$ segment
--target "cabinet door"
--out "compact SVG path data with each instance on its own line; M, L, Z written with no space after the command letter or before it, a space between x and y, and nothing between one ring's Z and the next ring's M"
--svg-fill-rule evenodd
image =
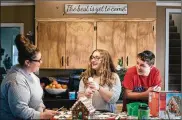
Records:
M145 50L149 50L155 53L156 53L156 44L155 29L155 21L139 21L137 22L130 21L126 22L126 56L126 58L124 60L124 64L126 68L136 65L137 54Z
M118 59L122 57L123 57L123 61L124 65L126 68L136 65L136 58L138 53L143 51L144 50L150 50L154 52L155 55L156 48L155 27L155 22L151 21L127 21L125 22L97 22L97 48L100 49L104 49L109 51L109 53L110 53L115 65L117 65Z
M137 34L138 22L126 22L126 37L125 35L126 39L125 47L126 49L126 55L124 59L124 65L126 68L130 67L134 65L136 65L137 48Z
M138 22L137 42L137 52L139 53L145 50L149 50L155 53L153 54L156 54L156 40L155 25L155 20L154 22L152 21L147 22L141 21L142 22Z
M37 39L37 45L40 50L41 50L43 63L42 62L41 68L65 68L64 60L65 56L65 22L56 22L50 21L52 22L38 22Z
M125 56L125 28L126 22L97 22L97 49L104 49L106 50L110 53L112 58L115 65L115 67L118 63L118 59L126 57Z
M93 47L95 39L94 38L94 22L66 22L66 68L72 69L77 68L86 68L87 66L89 61L89 57L93 50L94 46Z

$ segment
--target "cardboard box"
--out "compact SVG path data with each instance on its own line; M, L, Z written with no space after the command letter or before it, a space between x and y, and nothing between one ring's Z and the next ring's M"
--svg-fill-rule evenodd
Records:
M164 119L181 119L181 114L182 110L181 112L180 110L182 106L181 101L182 103L182 93L176 92L168 92L163 91L159 92L150 92L149 95L149 104L150 112L151 116L156 117L158 117Z

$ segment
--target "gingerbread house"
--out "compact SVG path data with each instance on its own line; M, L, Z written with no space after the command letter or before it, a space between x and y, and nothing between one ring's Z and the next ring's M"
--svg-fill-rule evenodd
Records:
M180 108L181 100L179 96L172 96L169 101L167 105L169 110L169 112L174 113L177 115L180 115Z
M88 99L87 97L81 97L80 99L75 102L75 104L71 107L72 115L72 119L83 119L83 120L91 118L89 117L92 116L95 111L95 109L92 104L92 99Z

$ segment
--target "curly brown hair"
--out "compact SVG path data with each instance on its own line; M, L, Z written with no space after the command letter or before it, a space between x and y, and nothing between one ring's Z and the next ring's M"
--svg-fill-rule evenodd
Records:
M19 64L23 66L25 62L25 60L32 60L36 58L36 54L40 52L40 50L34 45L30 42L30 40L23 35L22 34L18 34L15 39L15 44L18 50L18 58Z
M101 86L105 85L105 84L109 86L110 87L112 87L115 79L113 76L113 72L117 73L116 72L116 70L111 57L108 51L101 49L97 49L93 51L89 59L90 62L92 57L92 56L94 52L98 51L100 54L102 59L102 63L101 63L102 65L100 71L101 76L99 77L101 77L100 80L101 80L100 83ZM81 78L83 81L85 86L87 86L88 79L89 77L93 77L96 73L96 72L93 68L92 70L91 64L89 61L88 67L85 72L82 73Z

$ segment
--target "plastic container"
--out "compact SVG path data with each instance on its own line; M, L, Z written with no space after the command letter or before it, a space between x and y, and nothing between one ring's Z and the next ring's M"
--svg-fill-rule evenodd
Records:
M139 113L140 111L142 116L143 115L142 112L143 112L142 109L144 109L144 111L146 106L147 106L146 110L147 109L147 112L149 112L149 108L147 104L145 103L138 102L134 102L132 103L127 104L127 115L130 116L134 116L139 117ZM141 107L140 110L139 112L139 107Z
M145 120L149 119L149 115L150 111L149 106L146 104L141 104L139 105L138 114L138 119L141 120Z
M132 102L134 103L130 103L126 105L127 107L127 112L128 116L138 116L138 108L141 103L139 102Z
M76 92L74 90L73 92L69 92L69 100L75 100L76 98Z

